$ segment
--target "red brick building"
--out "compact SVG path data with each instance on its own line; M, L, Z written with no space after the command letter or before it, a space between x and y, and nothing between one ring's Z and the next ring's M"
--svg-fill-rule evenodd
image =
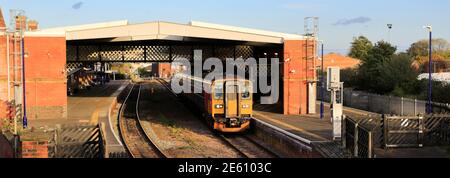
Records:
M24 33L25 79L26 97L27 115L29 120L38 119L44 119L67 118L67 113L66 79L65 75L66 53L66 47L65 34L42 34L38 32L31 32L27 31ZM6 33L5 27L5 23L0 11L0 26L3 30L0 33L0 99L2 103L9 100L13 100L14 92L12 81L8 86L8 75L11 80L15 76L14 65L17 62L17 66L21 67L21 59L17 55L14 61L14 55L18 50L14 51L14 43L12 33ZM19 49L19 39L15 48ZM22 74L18 72L17 77L21 78ZM10 73L8 74L8 57L9 59L9 69ZM0 110L5 111L7 108L0 108ZM9 42L9 53L7 50ZM24 16L19 19L26 19ZM10 90L7 89L10 85ZM37 24L35 21L33 25Z

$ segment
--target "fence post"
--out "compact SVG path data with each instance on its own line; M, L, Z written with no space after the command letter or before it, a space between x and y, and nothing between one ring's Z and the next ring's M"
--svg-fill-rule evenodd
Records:
M418 120L419 124L419 131L418 140L419 144L418 142L419 147L423 147L423 143L424 131L424 119L423 121L424 117L423 116L419 116Z
M55 129L54 132L54 157L57 158L58 158L58 148L57 148L59 144L59 135L58 137L59 133L60 129L61 129L61 125L59 124L57 124Z
M385 116L387 115L383 115L382 118L382 124L383 140L383 144L385 148L387 148L389 136L388 133L388 122L389 122L387 117Z
M20 158L22 157L21 150L21 142L20 135L14 135L13 138L13 148L14 152L13 154L13 158Z
M403 117L404 113L404 99L405 98L401 97L401 114Z
M418 115L417 114L417 99L414 99L414 116Z
M341 141L343 148L346 148L346 125L347 117L345 116L344 115L343 120L341 126L341 139L342 137Z
M100 151L102 156L104 157L102 158L109 158L109 154L107 153L109 153L108 148L106 144L106 139L104 138L105 134L104 136L104 131L106 131L106 127L105 124L101 123L99 123L100 134L101 134L99 138L99 140L102 140L98 142L100 143L98 144L101 144L100 149L101 147L101 151Z
M368 134L368 158L372 158L373 150L372 150L373 148L373 144L372 137L373 139L372 135L372 131L369 131Z
M357 157L358 157L358 150L359 152L358 147L358 138L359 140L358 135L358 123L355 123L354 138L354 156Z

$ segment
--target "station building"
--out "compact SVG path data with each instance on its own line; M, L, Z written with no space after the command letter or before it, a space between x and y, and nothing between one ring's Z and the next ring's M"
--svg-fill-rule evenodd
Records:
M233 58L280 58L280 99L279 103L283 108L283 113L287 115L294 115L315 113L316 89L317 82L316 71L316 39L301 35L290 34L193 21L185 24L157 21L145 23L131 24L126 21L119 21L44 29L39 29L36 21L23 20L27 23L23 38L24 42L25 79L27 115L29 120L44 119L62 119L67 118L67 98L68 76L72 70L95 64L105 65L113 63L157 63L160 70L171 70L168 64L178 57L192 59L194 50L199 49L203 50L203 58L216 57L220 59ZM11 34L6 33L5 21L0 13L0 79L0 97L1 103L10 100L21 100L14 97L19 90L15 90L12 80L15 76L13 64L20 64L20 58L15 58L14 43Z

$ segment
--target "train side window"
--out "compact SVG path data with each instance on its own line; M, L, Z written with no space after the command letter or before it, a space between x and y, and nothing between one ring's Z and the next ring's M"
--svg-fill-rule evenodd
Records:
M218 100L219 99L223 99L223 92L224 94L223 90L224 92L223 87L223 83L216 83L214 87L214 99Z

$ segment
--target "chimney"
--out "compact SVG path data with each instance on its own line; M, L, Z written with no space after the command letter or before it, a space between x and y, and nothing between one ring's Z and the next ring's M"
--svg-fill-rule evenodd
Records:
M0 29L5 28L6 28L5 22L3 16L3 14L1 8L0 9Z
M17 16L15 17L16 25L16 30L26 30L26 26L27 18L26 16Z
M38 22L35 20L29 20L28 22L28 26L27 30L30 31L34 31L38 30Z

